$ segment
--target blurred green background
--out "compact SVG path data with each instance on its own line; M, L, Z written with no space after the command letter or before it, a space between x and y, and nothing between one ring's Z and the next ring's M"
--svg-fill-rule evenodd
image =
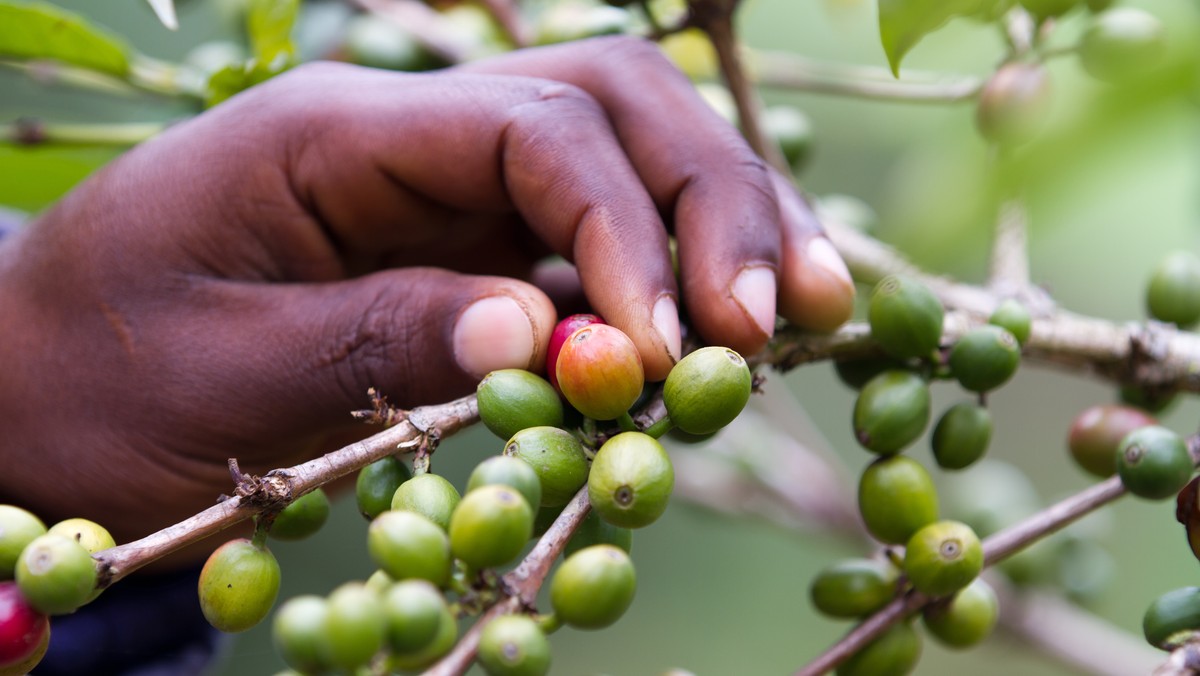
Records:
M640 587L633 608L617 626L596 634L564 629L553 636L554 674L657 674L675 666L702 674L783 674L802 666L849 627L817 616L807 600L807 583L823 565L864 550L832 536L799 534L757 521L717 516L676 499L663 519L634 537ZM1119 321L1141 320L1143 285L1153 265L1172 248L1200 251L1200 120L1193 104L1171 98L1077 142L1030 176L1032 275L1066 308ZM974 130L972 105L920 105L872 102L818 95L765 92L768 103L795 103L810 115L817 131L816 155L801 180L814 195L856 195L880 213L875 235L894 243L930 269L978 282L985 278L990 219L985 205L987 148ZM1059 498L1089 484L1065 452L1065 434L1072 417L1086 406L1114 399L1114 388L1084 376L1027 368L990 399L998 425L990 455L1024 469L1043 499ZM1200 573L1173 514L1174 504L1124 500L1109 510L1099 537L1117 564L1114 580L1092 601L1091 608L1112 623L1139 636L1142 611L1151 600L1168 589L1200 582ZM794 51L813 58L879 66L887 64L878 42L875 3L865 0L748 0L740 17L746 41L754 47ZM274 544L284 569L283 598L302 593L326 593L347 579L364 579L372 570L364 549L366 526L350 502L340 501L330 524L311 542ZM195 0L180 5L181 31L161 29L142 0L96 3L76 0L60 3L108 26L154 57L177 59L200 42L229 36L214 3ZM102 149L26 149L0 146L0 204L35 213L116 154ZM43 88L12 72L0 72L0 120L28 115L76 121L170 120L187 112L146 99L114 100ZM871 459L851 439L849 420L854 394L837 382L828 364L771 377L791 389L823 436L803 441L836 449L852 478ZM982 75L1002 56L1002 42L993 28L959 21L925 39L909 56L904 67ZM917 673L1054 674L1074 672L999 633L979 650L953 654L928 641ZM474 463L501 450L501 442L480 428L447 441L437 453L435 468L461 487ZM282 668L263 626L235 638L217 674L270 674ZM1200 15L1191 0L1126 2L1146 8L1163 19L1176 50L1200 45ZM1070 108L1093 93L1073 57L1053 60L1056 113L1069 121ZM1183 434L1195 431L1200 405L1189 396L1166 415L1163 422ZM1067 45L1086 20L1082 13L1066 19L1057 38ZM935 387L937 410L964 397L952 384ZM933 467L924 440L910 454ZM934 471L944 487L961 478ZM672 451L683 455L703 451L682 447Z

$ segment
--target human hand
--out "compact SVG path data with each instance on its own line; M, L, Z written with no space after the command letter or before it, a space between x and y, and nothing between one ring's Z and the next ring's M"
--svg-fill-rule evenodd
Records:
M703 338L752 354L772 332L777 304L791 321L827 330L847 318L854 293L848 274L795 192L776 179L651 45L626 39L605 39L520 53L437 74L395 74L330 64L302 67L235 98L131 151L79 187L26 231L0 243L1 412L9 427L0 448L0 495L53 521L70 515L97 519L123 542L187 517L229 488L225 459L234 455L252 473L298 462L363 433L346 413L363 405L367 387L376 386L401 406L442 401L468 392L483 373L503 367L540 368L556 314L549 297L568 296L578 283L592 308L634 338L651 379L662 379L680 352L678 300ZM551 252L574 262L579 275L536 287L535 265ZM668 252L668 231L678 238L682 285L677 287Z

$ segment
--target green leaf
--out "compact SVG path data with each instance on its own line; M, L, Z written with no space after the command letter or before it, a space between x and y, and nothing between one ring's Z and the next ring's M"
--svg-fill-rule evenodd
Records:
M82 17L45 3L30 3L1 0L0 5L0 57L23 59L50 59L123 78L129 73L131 50L124 42L90 23Z
M963 16L977 16L990 14L995 6L1002 3L997 0L878 0L878 8L881 42L894 75L898 78L901 60L924 36L936 30L953 18Z
M148 0L149 4L162 24L170 30L178 30L178 22L173 0Z
M289 64L294 61L296 51L291 35L299 10L299 0L252 0L247 20L247 27L255 57L262 63L267 64L273 63L282 56Z
M244 64L236 64L228 66L214 73L208 80L205 95L205 108L210 108L240 92L263 82L286 70L288 65L279 61L269 64L264 64L255 58Z

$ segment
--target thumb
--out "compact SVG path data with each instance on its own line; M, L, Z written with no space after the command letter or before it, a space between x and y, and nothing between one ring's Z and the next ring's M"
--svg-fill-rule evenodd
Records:
M255 302L239 304L242 374L258 375L253 397L285 406L289 417L326 425L346 422L349 411L365 407L368 388L374 387L400 407L439 403L470 392L486 373L503 368L541 369L556 316L550 300L536 287L510 278L463 275L436 268L405 268L334 283L257 286ZM260 337L264 335L285 337L266 346Z

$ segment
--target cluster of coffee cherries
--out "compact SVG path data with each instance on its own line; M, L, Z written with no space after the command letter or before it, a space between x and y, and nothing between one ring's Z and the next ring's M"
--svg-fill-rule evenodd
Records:
M853 559L836 563L816 576L809 591L816 609L834 618L858 619L876 612L896 596L901 583L937 600L926 608L922 618L929 633L946 645L957 648L972 646L989 634L997 618L997 599L992 589L978 577L984 565L979 535L965 523L940 517L937 493L931 476L921 463L901 453L923 435L931 420L930 381L951 378L974 396L942 412L931 435L933 458L942 469L963 470L984 457L992 437L992 421L986 406L987 393L1009 381L1019 365L1021 344L1030 336L1031 318L1023 306L1011 300L1000 305L987 323L969 330L950 347L942 346L944 308L934 294L916 279L892 275L877 283L867 307L872 339L882 355L835 362L840 379L859 391L852 419L854 437L864 448L881 456L864 470L857 490L862 521L873 538L889 546L880 559ZM921 636L910 623L900 622L841 666L839 674L907 673L915 666L921 651Z
M547 634L563 625L596 630L616 622L633 601L637 578L629 555L633 530L653 524L664 512L674 484L674 467L657 437L675 428L692 435L711 435L739 415L753 389L750 369L740 354L720 346L697 349L677 363L660 389L666 415L639 428L631 416L659 387L646 385L641 360L631 338L594 315L574 315L560 322L552 336L547 365L549 379L515 368L490 373L478 384L476 396L482 423L504 441L499 453L476 465L462 493L447 479L430 471L428 454L412 467L393 455L362 468L355 485L358 508L368 521L367 549L378 570L366 580L345 583L326 597L303 595L281 603L272 623L276 650L295 674L411 671L426 668L446 655L458 641L460 618L480 615L511 593L500 573L516 563L532 539L543 535L573 498L585 488L590 510L563 549L564 558L549 581L550 612L540 615L533 607L490 619L481 632L477 656L487 674L521 676L548 673L550 656ZM254 538L230 541L213 553L200 576L200 600L209 622L223 631L242 631L269 615L279 588L279 566L264 543L268 537L302 538L319 528L328 512L328 501L318 490L299 498L273 517L263 518Z
M55 524L48 529L40 519L28 511L12 505L0 505L0 676L26 674L41 661L47 649L50 637L50 616L69 614L95 599L101 593L97 586L97 569L92 557L95 553L115 546L114 540L105 528L89 520L73 518Z

